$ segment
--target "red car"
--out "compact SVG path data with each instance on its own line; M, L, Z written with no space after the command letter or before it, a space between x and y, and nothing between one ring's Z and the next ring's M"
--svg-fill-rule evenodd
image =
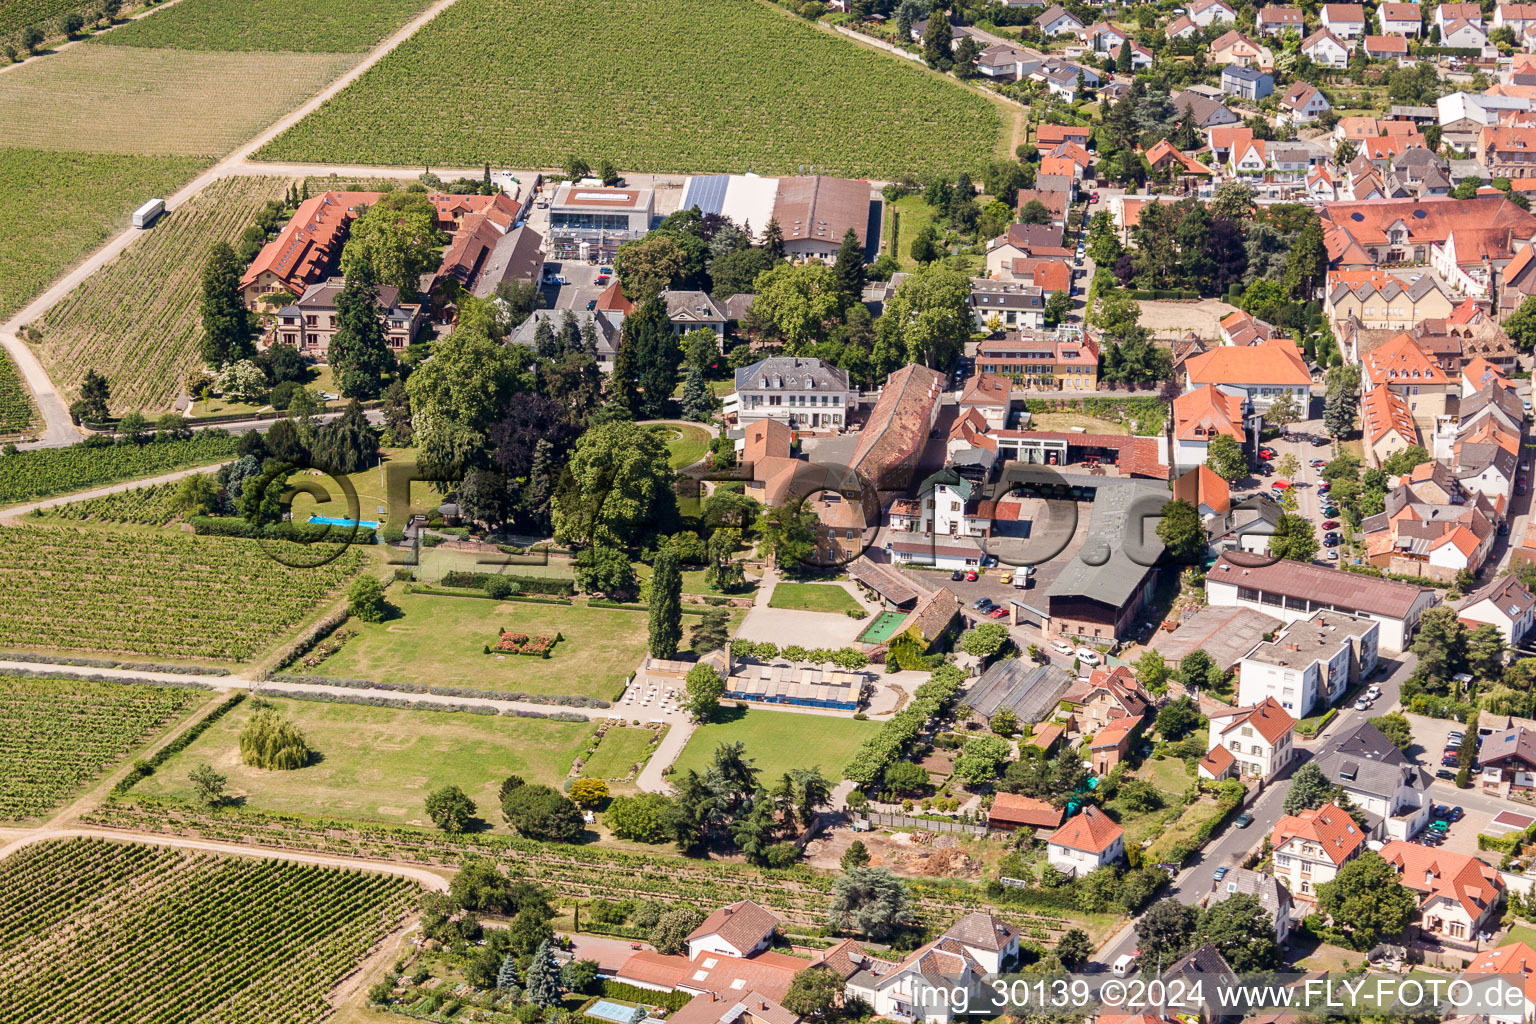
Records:
M1338 520L1332 519L1327 519L1322 524L1323 529L1330 530L1337 528L1340 524Z
M1258 458L1265 460L1270 460L1274 458L1276 453L1272 449L1262 448L1258 452Z
M1090 204L1099 202L1100 198L1100 194L1096 191L1093 191L1090 196Z
M609 276L605 274L603 275L599 275L596 279L596 284L603 285L607 284L609 281Z
M987 612L988 616L995 619L1004 618L1009 614L1006 608L998 606L991 609Z
M975 569L967 572L965 579L970 582L974 582L978 579L978 575Z

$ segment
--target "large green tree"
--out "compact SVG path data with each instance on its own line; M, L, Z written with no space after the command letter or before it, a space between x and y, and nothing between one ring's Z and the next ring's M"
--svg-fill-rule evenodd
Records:
M203 332L202 358L214 367L254 356L254 321L241 298L239 287L241 270L232 247L228 243L218 242L212 248L202 274L201 320Z
M449 338L436 344L432 357L412 371L405 386L410 399L412 431L424 465L441 468L447 476L459 476L484 459L492 447L488 440L488 429L500 419L513 395L532 390L531 355L523 346L499 344L483 330L461 324Z
M974 321L969 307L970 281L966 273L936 262L912 274L899 285L876 324L877 343L888 352L897 354L900 363L915 363L938 368L949 366L962 351L972 332Z
M660 297L654 296L637 305L626 317L623 325L621 345L631 347L627 357L633 360L633 368L638 380L637 408L633 411L638 417L654 419L666 417L678 376L681 353L677 338Z
M1155 903L1136 921L1135 928L1141 962L1145 969L1158 971L1172 963L1187 952L1193 946L1199 918L1199 909L1182 903L1169 896Z
M1317 809L1330 801L1333 790L1333 785L1314 761L1308 761L1295 771L1283 803L1283 811L1289 815L1299 814L1303 810Z
M1366 851L1340 869L1333 880L1319 886L1317 890L1318 908L1342 931L1349 946L1356 950L1368 950L1381 941L1398 938L1417 913L1417 899L1414 893L1401 884L1396 871L1376 852Z
M1274 557L1299 561L1310 561L1318 551L1319 543L1312 523L1303 516L1285 512L1280 517L1269 543L1269 554Z
M1198 936L1216 947L1234 971L1246 974L1273 970L1280 965L1280 949L1275 939L1274 920L1255 895L1238 893L1208 907L1201 916Z
M1219 434L1208 442L1206 464L1213 472L1229 483L1234 483L1246 477L1248 471L1247 458L1240 443L1234 438L1225 434Z
M831 926L841 932L857 934L879 941L885 941L918 924L918 919L911 896L903 882L888 870L879 868L855 867L837 880L829 914Z
M342 253L341 270L349 279L359 272L360 264L369 264L372 280L383 286L394 286L405 301L416 299L422 277L437 269L446 238L438 226L437 209L424 192L395 191L384 194L376 203L362 211L351 224L349 236Z
M1180 562L1193 562L1203 553L1206 542L1206 531L1200 520L1198 512L1189 502L1181 500L1171 500L1163 506L1156 531L1172 558Z
M367 262L358 262L353 276L347 278L336 300L336 331L329 346L328 357L338 389L346 397L366 400L377 397L383 389L383 375L394 368L396 359L386 339L371 267Z
M675 658L682 637L681 616L681 575L677 551L669 545L660 549L654 559L651 584L649 616L649 649L652 657L663 659Z
M578 441L553 497L552 508L555 537L560 543L583 548L593 547L624 548L635 544L644 530L669 522L675 511L675 498L671 485L674 475L669 465L667 447L655 431L639 429L619 420L591 427Z
M782 344L786 352L793 355L808 354L812 346L826 338L827 327L840 316L847 302L836 269L819 263L792 264L781 263L757 277L755 297L744 322L749 331Z

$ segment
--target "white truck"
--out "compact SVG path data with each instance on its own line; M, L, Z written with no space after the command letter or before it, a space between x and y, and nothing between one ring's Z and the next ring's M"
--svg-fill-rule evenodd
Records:
M148 201L134 212L132 218L132 226L137 229L147 229L165 210L165 201L159 198L155 198Z

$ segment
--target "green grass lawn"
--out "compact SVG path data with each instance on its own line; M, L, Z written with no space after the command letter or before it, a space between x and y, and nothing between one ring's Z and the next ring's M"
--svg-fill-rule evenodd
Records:
M920 266L910 255L912 242L925 227L936 221L937 211L924 200L920 193L904 197L888 207L888 220L896 226L897 234L895 254L899 261L901 271L914 271ZM972 270L985 266L985 257L968 255L961 257ZM947 230L940 222L937 226L941 240ZM890 231L887 227L886 236L889 245Z
M835 781L861 744L881 728L881 723L850 718L775 711L758 708L722 710L721 721L699 726L675 763L675 777L691 769L703 772L721 743L743 742L765 784L793 769L819 766L826 777Z
M562 555L548 555L539 553L505 556L511 564L502 565L494 560L503 557L500 553L485 553L440 547L430 548L422 547L419 552L419 563L413 570L418 581L437 581L450 571L499 573L504 575L572 579L573 575L570 559Z
M669 463L673 469L682 469L702 459L709 450L711 436L708 431L699 426L669 424L653 428L663 433L669 453Z
M366 521L378 521L384 526L403 527L411 514L427 514L446 499L426 481L411 481L409 508L390 515L386 481L391 465L413 461L416 453L410 449L382 449L383 470L378 465L344 477L356 495L359 518ZM296 494L292 503L293 521L304 522L312 515L343 517L348 515L349 496L342 491L337 483L318 471L311 471L309 477L302 473L294 477L294 484L310 480L322 486L329 500L321 502L320 496L302 491Z
M358 633L314 671L335 677L526 692L536 694L612 698L639 663L647 644L647 614L642 611L404 593L398 586L390 590L388 599L401 613L385 623L348 623ZM485 655L482 646L496 642L500 628L536 635L563 635L548 659L515 654Z
M1160 759L1148 759L1136 773L1136 776L1150 782L1169 798L1171 802L1178 800L1194 781L1194 777L1187 773L1183 759L1171 757Z
M240 760L238 734L252 712L249 701L225 716L138 786L133 792L188 800L193 796L186 774L198 764L207 763L228 777L228 792L251 810L430 826L424 810L425 796L442 785L458 785L476 803L480 817L500 831L506 831L497 805L499 787L508 774L519 774L527 781L559 786L592 732L591 724L276 699L271 702L302 731L319 759L304 768L290 771L268 771L249 767Z
M774 608L841 614L859 609L860 605L838 584L812 584L779 582L775 587L769 605Z
M626 778L633 769L634 765L644 760L652 740L657 734L650 729L615 726L609 728L600 741L597 751L583 767L581 774L585 777L616 780Z
M1512 927L1500 944L1506 944L1521 942L1531 945L1536 944L1536 928L1524 924L1520 924Z
M741 597L754 595L758 588L757 581L749 579L743 587L725 595L719 591L710 589L705 580L706 569L682 570L682 586L681 593L690 594ZM635 562L634 567L637 578L643 581L650 579L653 572L652 567L643 563ZM513 573L521 572L520 567L507 570Z

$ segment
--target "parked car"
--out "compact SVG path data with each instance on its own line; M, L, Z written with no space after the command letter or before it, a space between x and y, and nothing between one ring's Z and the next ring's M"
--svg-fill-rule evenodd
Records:
M1442 756L1442 765L1448 767L1456 767L1458 764L1458 756L1453 752L1448 752Z
M1224 865L1224 866L1217 867L1213 873L1213 879L1219 882L1229 873L1229 867Z
M1325 530L1334 530L1340 526L1340 520L1330 518L1323 521L1322 526Z
M1072 646L1068 643L1062 640L1052 640L1050 644L1051 648L1061 655L1070 656L1073 652Z
M1371 702L1363 697L1356 699L1353 705L1353 709L1359 711L1369 710Z
M1247 812L1243 812L1234 820L1238 829L1244 829L1250 826L1254 820L1252 815Z
M1089 665L1096 666L1100 664L1102 659L1098 652L1084 647L1079 647L1073 653L1079 661Z
M965 578L967 582L975 582L979 577L976 570L971 570L966 573Z
M587 301L586 309L590 311L595 309L597 304L597 299L592 299Z
M1327 446L1331 443L1329 439L1319 436L1314 436L1311 441L1312 446L1317 447Z
M609 275L605 274L600 274L596 279L595 283L599 285L605 285L609 283Z
M1442 767L1435 772L1435 778L1446 781L1454 781L1457 772Z
M1328 561L1338 561L1339 557L1339 553L1337 549L1333 548L1327 549L1326 556Z
M1445 819L1453 823L1459 820L1465 816L1464 810L1459 806L1453 806L1447 809L1445 816L1444 814Z
M952 570L950 579L953 581L961 581L964 577L964 572L958 569Z
M1095 191L1090 194L1090 204L1099 202L1100 198L1099 192Z
M1004 573L999 577L998 582L1005 585L1011 584L1013 580L1013 574L1011 573Z
M1341 542L1338 536L1335 534L1324 537L1323 546L1326 548L1334 548L1339 546Z
M1009 613L1007 609L1001 606L995 606L987 612L988 616L995 619L1000 619L1006 617Z
M1264 460L1270 460L1276 458L1276 451L1266 447L1261 447L1258 452L1258 458Z
M989 598L983 597L975 600L972 604L973 609L979 611L984 611L995 603Z

